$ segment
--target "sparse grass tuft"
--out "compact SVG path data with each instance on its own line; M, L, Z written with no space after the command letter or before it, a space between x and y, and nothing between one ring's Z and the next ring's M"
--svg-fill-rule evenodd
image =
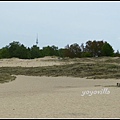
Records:
M15 80L16 77L11 75L7 73L0 73L0 83L4 83L9 82Z

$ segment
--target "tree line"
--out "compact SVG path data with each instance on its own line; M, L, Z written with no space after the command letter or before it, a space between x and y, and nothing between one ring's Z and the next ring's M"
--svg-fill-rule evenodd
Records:
M67 45L63 48L58 49L58 47L54 45L50 46L43 47L41 50L37 45L33 45L31 48L24 45L17 41L14 41L10 43L4 47L0 49L0 58L12 58L14 57L22 59L30 59L39 58L47 56L51 56L66 57L72 58L79 57L77 58L86 57L95 57L108 56L112 56L112 57L116 56L120 56L119 51L118 51L115 53L112 47L109 43L105 41L105 43L103 40L99 41L93 40L94 41L88 40L85 45L83 43L80 45L76 43L69 45Z

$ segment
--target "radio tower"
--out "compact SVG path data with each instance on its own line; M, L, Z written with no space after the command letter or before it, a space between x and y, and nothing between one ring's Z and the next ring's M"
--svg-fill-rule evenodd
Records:
M36 47L38 44L38 33L37 35L36 42Z

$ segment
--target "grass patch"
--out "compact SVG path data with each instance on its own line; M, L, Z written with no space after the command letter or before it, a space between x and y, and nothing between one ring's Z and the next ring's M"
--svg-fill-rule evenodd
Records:
M105 63L100 63L96 62L98 63L78 63L62 65L47 66L41 67L0 67L0 74L1 72L0 76L4 76L1 74L5 73L9 75L6 76L12 77L10 75L14 74L17 75L21 75L38 76L53 76L55 77L60 76L64 76L81 77L85 77L93 79L97 79L100 78L98 79L104 78L106 79L111 78L118 78L116 79L120 78L120 66L118 65L109 64Z
M102 57L98 58L76 58L72 59L66 58L59 60L54 60L57 61L61 61L66 63L63 65L46 66L40 67L0 67L0 83L8 82L14 80L15 80L15 76L11 76L14 74L15 75L20 75L37 76L54 76L52 77L63 76L78 77L83 78L83 77L91 79L104 79L113 78L120 79L120 58L114 58L110 57L103 58L105 57ZM72 62L72 64L68 64L71 62Z
M15 80L16 77L11 75L7 73L0 73L0 83L4 83L9 82Z

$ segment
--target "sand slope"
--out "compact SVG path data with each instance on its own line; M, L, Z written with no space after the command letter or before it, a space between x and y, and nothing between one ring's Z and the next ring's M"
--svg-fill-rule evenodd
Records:
M108 79L106 80L102 79L100 80L96 79L96 80L82 78L60 77L35 77L25 76L19 75L15 81L3 84L0 84L0 118L120 118L120 107L119 103L120 99L120 88L114 87L106 87L110 90L110 94L104 94L98 95L98 94L90 96L81 96L82 92L82 91L89 90L100 90L105 87L103 86L110 85L115 85L119 80ZM95 85L103 85L101 86L95 87Z
M46 66L61 65L66 63L61 61L56 57L55 58L49 57L45 57L43 58L29 59L20 59L16 58L6 59L0 59L0 67L19 67L17 66L26 67L33 67Z

